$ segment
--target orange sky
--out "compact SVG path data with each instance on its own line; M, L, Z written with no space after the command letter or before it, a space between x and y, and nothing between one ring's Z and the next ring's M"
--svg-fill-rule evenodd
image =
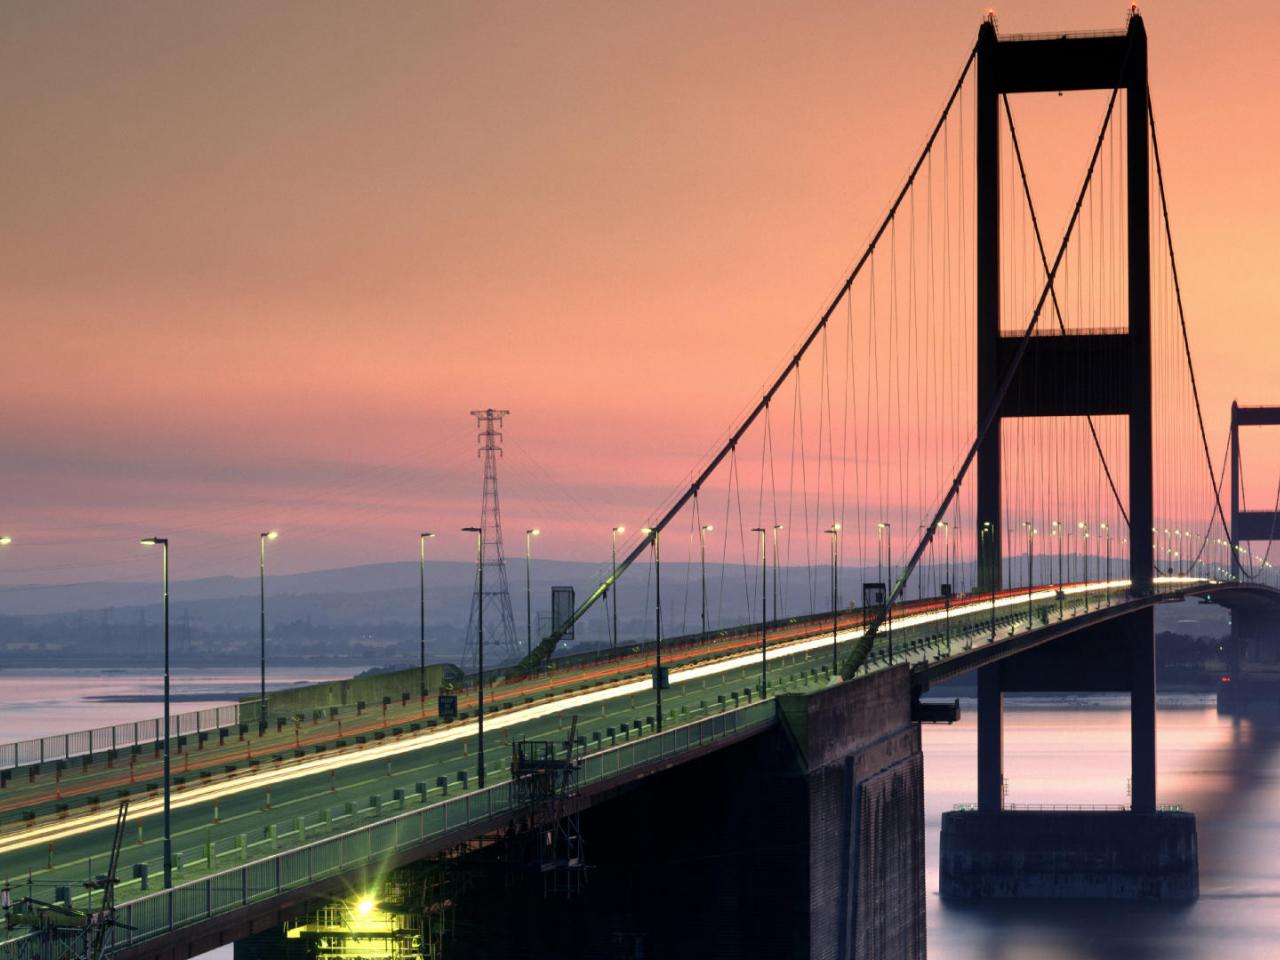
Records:
M447 530L436 555L463 559L480 489L471 407L511 408L503 481L509 540L527 525L547 526L542 555L602 560L612 522L637 526L768 378L822 306L886 208L971 47L985 3L843 3L9 4L0 9L0 221L0 322L4 355L0 392L0 527L17 541L0 559L0 583L142 577L153 572L135 537L167 532L186 547L180 574L253 573L258 529L282 526L276 570L298 570L415 556L418 528ZM1267 3L1146 2L1152 87L1197 365L1217 460L1229 401L1280 402L1275 376L1277 180L1280 9ZM1049 184L1077 179L1090 144L1077 138L1060 153L1049 132L1091 130L1099 101L1083 97L1083 112L1027 117L1028 160ZM1123 27L1126 4L1024 2L998 6L1001 32ZM1251 500L1270 499L1280 436L1256 443ZM599 537L555 536L571 520L599 527Z

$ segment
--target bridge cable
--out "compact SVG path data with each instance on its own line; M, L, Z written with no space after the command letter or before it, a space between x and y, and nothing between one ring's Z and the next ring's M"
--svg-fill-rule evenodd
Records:
M1048 272L1049 264L1031 194L1017 134L1007 94L1002 94L1008 125L1036 243L1043 268ZM1086 418L1091 436L1113 496L1124 520L1126 527L1130 526L1129 516L1117 488L1097 431L1093 416L1089 413ZM1067 333L1056 289L1051 287L1051 298L1059 329L1063 335Z
M902 575L898 576L893 589L842 665L841 674L845 680L852 679L871 651L877 632L888 616L893 604L901 595L906 579L914 569L936 532L938 524L958 494L962 482L999 413L1030 343L1080 214L1086 194L1089 189L1108 128L1113 115L1119 91L1117 87L1112 90L1094 150L1062 240L1043 288L1010 364L1005 370L997 393L984 415L978 431L957 473L933 518L917 545L909 562ZM1129 59L1126 52L1125 69Z
M1175 294L1176 303L1186 361L1188 368L1201 441L1206 464L1214 491L1214 506L1233 549L1237 546L1234 534L1226 520L1221 501L1221 484L1215 481L1196 376L1190 347L1180 282L1174 251L1168 208L1150 90L1148 90L1147 111L1156 168L1158 189ZM1196 558L1197 563L1206 546L1203 542Z
M816 324L764 395L689 487L650 528L650 532L620 562L615 573L611 572L562 624L539 643L533 651L509 670L510 675L527 674L550 657L562 636L640 556L651 540L658 535L707 480L754 422L798 364L818 334L826 325L842 299L846 296L892 221L934 145L957 99L977 55L978 46L975 42L930 134L891 206L849 274Z

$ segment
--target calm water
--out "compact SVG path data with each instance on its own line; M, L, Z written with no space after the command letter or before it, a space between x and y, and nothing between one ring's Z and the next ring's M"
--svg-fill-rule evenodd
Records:
M1280 957L1280 728L1275 723L1235 722L1217 715L1212 696L1168 696L1159 702L1158 761L1160 803L1179 803L1198 814L1201 899L1189 907L1103 903L957 907L944 904L937 896L940 817L957 802L972 802L976 795L976 727L973 702L963 703L965 718L953 727L929 726L924 729L930 960L1250 960ZM1009 801L1016 803L1126 803L1129 766L1127 696L1049 700L1006 705L1006 773Z
M961 908L943 904L937 896L937 854L941 814L955 803L972 802L976 793L976 729L973 702L965 701L961 723L924 727L930 960L1259 960L1280 957L1280 725L1219 718L1210 696L1170 696L1160 698L1159 741L1160 802L1179 803L1198 814L1202 898L1191 907L1173 908L1127 904L1020 904ZM1030 803L1125 803L1129 764L1126 696L1010 701L1006 707L1006 768L1010 801ZM159 715L159 703L95 699L157 696L161 690L158 678L140 675L6 670L0 673L0 742ZM256 673L247 669L214 676L174 676L174 690L210 697L207 701L181 703L177 709L186 710L226 702L216 695L255 687ZM340 672L318 671L273 677L275 683L334 678ZM206 960L231 960L230 947L206 955Z

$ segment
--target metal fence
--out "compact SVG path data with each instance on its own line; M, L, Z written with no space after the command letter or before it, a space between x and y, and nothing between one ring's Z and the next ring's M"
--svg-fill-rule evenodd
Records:
M249 905L348 871L368 866L380 867L388 857L512 810L510 784L505 780L487 788L437 802L411 811L133 900L117 908L117 920L124 925L113 928L114 949L119 950L198 922L244 909ZM581 786L604 781L646 764L773 723L777 714L773 701L762 701L584 756L577 781ZM45 954L49 935L31 933L0 943L0 960L37 960Z
M161 741L163 718L152 719L33 739L0 745L0 770L75 758L136 745L153 745ZM239 724L239 704L223 706L170 715L170 736L177 737Z

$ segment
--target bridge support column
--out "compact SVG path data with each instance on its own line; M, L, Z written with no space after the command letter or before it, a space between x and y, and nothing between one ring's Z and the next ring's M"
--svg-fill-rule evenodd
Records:
M982 667L978 677L978 808L946 812L942 818L939 889L942 897L959 900L998 898L1086 898L1191 900L1198 896L1198 856L1194 814L1158 810L1156 803L1156 728L1154 614L1150 608L1115 619L1102 619L1087 628ZM1131 694L1131 806L1109 810L1021 809L1004 804L1001 757L1002 700L1005 692L1126 692Z
M1131 808L1136 813L1152 814L1156 809L1156 699L1154 610L1148 609L1131 615L1135 622L1131 639L1132 665L1130 684L1131 700Z
M999 663L978 669L978 700L977 721L978 801L979 809L990 812L1000 811L1003 806L1003 692L1001 684Z

